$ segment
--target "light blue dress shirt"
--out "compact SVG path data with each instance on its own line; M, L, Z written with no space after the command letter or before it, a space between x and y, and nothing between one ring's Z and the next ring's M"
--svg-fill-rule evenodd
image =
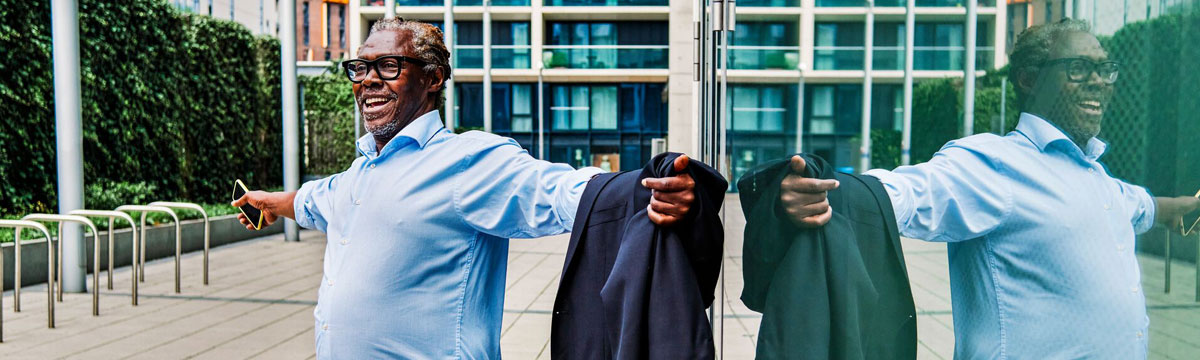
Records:
M1150 192L1112 177L1098 160L1107 144L1093 137L1084 152L1054 125L1031 114L1021 114L1017 130L1004 136L981 134L949 142L927 163L890 170L870 170L866 174L880 178L892 201L902 235L931 241L948 242L949 266L955 338L955 359L1076 359L1080 358L1143 359L1147 354L1148 319L1140 281L1140 270L1134 252L1134 236L1152 228L1155 206Z
M324 272L315 315L317 356L322 359L498 359L509 238L531 238L570 232L579 200L589 178L602 171L596 168L574 169L567 165L535 160L512 139L475 131L457 135L445 129L436 110L414 120L378 152L371 134L357 140L360 155L345 172L303 184L294 201L298 225L326 232L328 241L324 259Z

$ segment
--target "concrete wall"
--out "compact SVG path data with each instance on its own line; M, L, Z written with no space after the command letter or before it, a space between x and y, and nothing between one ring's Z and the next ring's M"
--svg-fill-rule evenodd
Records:
M210 248L267 235L282 233L282 220L259 231L248 231L237 221L236 214L212 218L211 225ZM46 282L47 268L46 240L40 238L22 240L22 287ZM175 250L175 233L173 223L147 229L146 258L148 262L155 259L174 257ZM204 243L204 220L184 220L181 225L183 253L202 250ZM115 267L128 266L131 262L132 254L130 229L120 229L115 232L114 251ZM3 243L0 247L4 267L3 290L10 290L14 284L15 264L15 243ZM103 230L100 234L102 277L108 266L108 232ZM85 238L87 267L89 274L92 267L92 238L89 233ZM183 267L182 272L199 272L203 270L198 267L194 268ZM160 281L174 281L165 278ZM100 282L105 283L106 279L102 278ZM97 226L106 226L106 222Z

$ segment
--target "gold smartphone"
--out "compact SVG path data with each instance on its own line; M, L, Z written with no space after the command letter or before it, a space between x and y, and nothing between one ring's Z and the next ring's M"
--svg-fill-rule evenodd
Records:
M260 230L264 216L261 210L254 207L249 204L245 204L239 207L239 209L252 223L255 230ZM243 196L249 191L241 180L236 179L232 195L232 200L235 201Z

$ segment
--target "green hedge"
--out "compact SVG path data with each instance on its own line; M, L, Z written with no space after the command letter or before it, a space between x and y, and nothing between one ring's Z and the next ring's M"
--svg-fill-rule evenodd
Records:
M354 105L351 83L333 67L330 73L319 76L300 76L299 83L303 88L304 100L304 122L306 137L306 153L305 174L328 175L343 172L358 155L354 147L355 140Z
M237 23L181 12L161 0L81 0L79 4L81 82L85 184L144 184L155 189L154 199L217 202L227 199L233 179L240 178L252 187L267 187L281 183L281 138L279 44L274 38L257 37ZM49 1L0 0L0 65L0 119L0 178L0 214L17 215L55 210L56 165ZM90 191L89 199L100 195Z
M948 141L962 137L963 89L963 80L958 77L923 81L915 86L913 92L913 101L911 163L915 164L927 161ZM1007 85L1006 113L1003 128L999 128L999 117L1002 92L1001 87L1002 79L1007 76L1007 66L987 73L976 80L976 88L973 130L975 134L992 132L1002 134L1013 130L1019 117L1019 110L1016 103L1016 92L1011 81Z
M1108 38L1100 39L1111 57L1122 64L1113 102L1106 113L1101 136L1111 144L1103 160L1114 175L1145 186L1158 195L1193 195L1200 186L1200 142L1196 139L1200 131L1200 102L1196 99L1200 91L1200 74L1196 70L1196 59L1200 58L1200 11L1168 15L1127 25Z

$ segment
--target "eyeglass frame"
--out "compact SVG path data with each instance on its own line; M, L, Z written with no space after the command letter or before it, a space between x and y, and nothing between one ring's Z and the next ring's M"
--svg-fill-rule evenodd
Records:
M1090 59L1081 57L1069 57L1067 58L1060 58L1046 61L1040 64L1039 67L1048 67L1063 63L1068 65L1063 69L1066 73L1068 81L1077 83L1084 82L1094 73L1098 75L1104 84L1113 84L1119 79L1121 64L1120 62L1108 60L1099 62L1094 61ZM1076 79L1072 77L1069 65L1076 62L1084 62L1089 64L1090 68L1088 72L1080 78ZM1108 64L1115 65L1115 70L1110 74L1115 74L1110 81L1100 73L1099 67Z
M421 66L429 65L427 61L415 58L401 55L384 55L373 60L357 59L344 60L341 65L347 77L352 83L359 84L366 80L372 70L375 71L380 80L388 81L398 79L405 69L404 63L406 62ZM400 65L400 70L396 72L396 76L386 77L379 71L378 62L389 59L396 59ZM367 69L363 76L362 80L355 80L351 73L350 65L357 62L366 63Z

